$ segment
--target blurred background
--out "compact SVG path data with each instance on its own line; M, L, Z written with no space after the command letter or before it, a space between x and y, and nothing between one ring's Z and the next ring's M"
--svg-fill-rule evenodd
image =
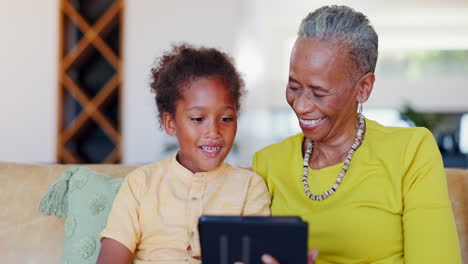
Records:
M296 118L285 101L284 94L288 76L289 56L301 19L314 9L327 4L346 4L367 15L378 33L380 43L375 85L371 98L364 106L364 114L369 118L391 126L426 126L433 132L443 155L446 167L468 167L468 0L406 0L382 1L360 0L335 1L275 0L209 0L187 1L138 0L128 1L96 0L92 1L76 0L18 0L14 1L0 0L0 161L24 163L108 163L143 164L155 162L165 157L176 148L176 139L164 134L159 127L154 99L149 88L150 70L155 58L170 49L171 44L183 42L220 48L233 56L246 81L248 93L244 101L235 146L227 160L236 165L249 166L253 153L263 147L300 131Z

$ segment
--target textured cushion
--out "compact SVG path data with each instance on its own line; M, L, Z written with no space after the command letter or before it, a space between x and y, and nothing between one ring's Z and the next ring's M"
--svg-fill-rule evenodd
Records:
M97 173L90 169L82 167L74 167L65 171L59 179L53 184L48 192L41 202L40 209L45 215L55 215L59 217L65 216L65 242L63 254L63 263L69 264L82 263L95 263L100 249L99 234L105 226L107 222L107 217L109 213L116 194L124 178L113 179L109 176Z

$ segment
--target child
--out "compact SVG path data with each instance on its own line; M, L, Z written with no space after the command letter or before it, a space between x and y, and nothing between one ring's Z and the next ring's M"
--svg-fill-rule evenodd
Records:
M97 263L128 263L133 259L134 263L200 263L200 247L197 227L198 219L201 215L270 215L270 201L266 186L262 178L253 172L235 167L223 162L232 147L236 132L240 98L243 92L243 82L227 54L214 49L193 47L188 45L179 45L161 57L156 67L152 69L152 90L156 95L156 102L159 112L160 123L168 134L176 136L180 147L179 151L171 157L162 161L139 168L127 176L114 202L106 227L100 235L102 246Z

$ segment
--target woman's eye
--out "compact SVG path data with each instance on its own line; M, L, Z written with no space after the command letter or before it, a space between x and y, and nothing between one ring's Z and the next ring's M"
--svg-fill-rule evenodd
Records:
M201 117L192 117L191 120L195 122L199 122L203 121L203 118Z

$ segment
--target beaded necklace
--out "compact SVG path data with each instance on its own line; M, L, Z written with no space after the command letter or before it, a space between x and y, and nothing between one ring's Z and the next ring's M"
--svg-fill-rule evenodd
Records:
M349 150L347 156L340 172L337 177L336 181L329 190L320 195L315 195L310 192L309 186L307 182L308 180L309 162L313 147L313 143L310 139L306 139L306 151L304 156L303 167L303 173L302 182L304 189L305 193L310 200L319 201L324 200L333 194L337 190L341 183L343 178L348 170L351 160L357 148L361 145L364 132L366 127L364 117L360 114L358 114L359 125L355 139L353 144Z

